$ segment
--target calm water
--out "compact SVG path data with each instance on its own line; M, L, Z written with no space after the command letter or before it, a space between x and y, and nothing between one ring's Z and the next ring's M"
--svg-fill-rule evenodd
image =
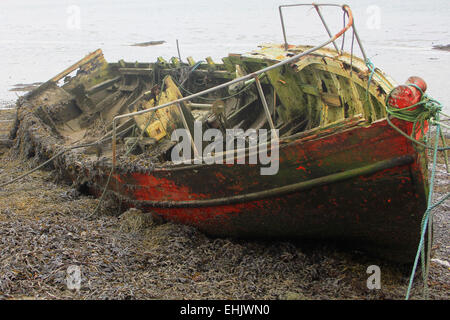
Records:
M164 0L130 0L126 1L110 0L0 0L0 100L14 100L17 94L9 91L14 84L46 81L69 65L98 48L102 48L108 61L116 61L123 58L127 61L154 61L159 55L168 58L177 55L176 38L180 43L182 57L192 56L198 60L211 56L217 60L231 52L251 51L259 44L267 42L283 42L278 13L278 4L295 3L299 1L243 0ZM432 46L450 44L449 22L450 0L371 0L346 0L353 10L357 27L368 55L377 66L402 83L411 75L420 75L428 82L430 94L445 104L446 111L450 110L450 91L447 86L450 73L450 52L432 50ZM298 44L318 44L326 40L326 34L314 10L302 8L295 8L285 11L289 43ZM342 25L342 11L337 7L322 10L334 34ZM165 40L166 44L150 47L130 47L131 43ZM346 42L348 50L350 36Z

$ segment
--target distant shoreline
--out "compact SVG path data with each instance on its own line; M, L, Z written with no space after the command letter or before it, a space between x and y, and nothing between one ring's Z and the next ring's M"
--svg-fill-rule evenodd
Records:
M437 45L433 46L433 49L438 50L445 51L449 51L450 53L450 44L446 44L448 45Z

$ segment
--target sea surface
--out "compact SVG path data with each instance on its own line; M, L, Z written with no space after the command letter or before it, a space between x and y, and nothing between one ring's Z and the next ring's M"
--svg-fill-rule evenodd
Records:
M176 42L178 38L182 58L190 56L199 61L209 56L218 61L229 53L239 53L251 51L264 42L282 43L283 39L277 5L297 3L299 1L247 0L163 0L130 0L126 1L110 0L0 0L0 102L11 101L24 93L10 91L16 84L28 84L46 81L90 52L102 47L106 60L113 62L120 60L150 62L161 56L167 59L178 55ZM433 45L450 45L450 0L345 0L352 8L357 28L368 56L375 65L390 75L399 83L404 83L410 75L422 76L428 84L428 93L443 103L446 111L450 111L450 91L448 86L450 73L450 52L434 50ZM327 35L314 9L302 7L284 9L288 41L292 44L318 44L327 40ZM343 25L343 16L341 8L323 8L323 14L334 35ZM129 46L135 43L165 40L163 45L145 47ZM349 33L345 40L345 50L350 50L351 37ZM326 3L343 3L337 1L327 0ZM362 55L355 45L355 54Z

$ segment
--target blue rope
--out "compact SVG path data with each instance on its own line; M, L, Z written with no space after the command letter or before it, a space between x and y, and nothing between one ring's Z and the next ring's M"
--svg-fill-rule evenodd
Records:
M366 93L370 92L369 91L370 84L372 80L374 75L377 75L379 80L388 88L392 88L393 86L385 81L382 77L376 74L375 73L375 66L372 61L368 58L367 58L365 62L366 65L370 71L370 75L369 75L367 91Z
M373 76L375 73L375 67L373 63L372 63L370 59L367 59L366 61L366 65L369 69L371 71L368 79L368 83L366 91L366 99L368 102L369 98L369 92L370 86Z
M410 278L405 300L408 300L410 295L414 277L417 267L419 256L421 256L422 273L424 285L424 290L426 294L427 291L427 276L425 268L426 261L425 258L424 241L427 228L429 220L431 210L444 201L450 194L450 193L446 195L443 199L434 205L432 205L432 199L434 191L434 182L436 167L439 138L440 126L438 123L436 126L436 136L434 146L433 157L433 161L432 172L430 182L430 188L428 196L428 201L427 208L422 219L420 240L413 267ZM437 120L439 120L439 114L437 114Z
M191 68L190 72L194 71L195 70L200 66L203 61L199 61Z

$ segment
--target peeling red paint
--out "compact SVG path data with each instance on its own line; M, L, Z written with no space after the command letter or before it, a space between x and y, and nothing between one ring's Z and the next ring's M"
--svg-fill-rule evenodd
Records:
M163 200L175 200L182 201L196 199L201 199L206 198L206 195L193 193L188 186L175 184L172 180L167 179L163 178L157 178L153 176L137 173L133 173L132 176L135 181L135 184L142 187L133 192L137 200L152 200L156 199Z

